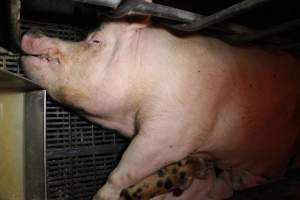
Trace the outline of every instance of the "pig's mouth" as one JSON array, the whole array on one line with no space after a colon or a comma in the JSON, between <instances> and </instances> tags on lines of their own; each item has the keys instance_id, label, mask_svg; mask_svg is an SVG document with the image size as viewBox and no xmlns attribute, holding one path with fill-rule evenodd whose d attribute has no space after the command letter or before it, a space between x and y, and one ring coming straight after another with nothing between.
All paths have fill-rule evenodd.
<instances>
[{"instance_id":1,"label":"pig's mouth","mask_svg":"<svg viewBox=\"0 0 300 200\"><path fill-rule=\"evenodd\" d=\"M30 62L31 61L36 63L37 62L50 64L60 64L60 59L56 57L51 56L47 54L29 54L25 52L22 56L22 60L26 59L27 60Z\"/></svg>"}]
</instances>

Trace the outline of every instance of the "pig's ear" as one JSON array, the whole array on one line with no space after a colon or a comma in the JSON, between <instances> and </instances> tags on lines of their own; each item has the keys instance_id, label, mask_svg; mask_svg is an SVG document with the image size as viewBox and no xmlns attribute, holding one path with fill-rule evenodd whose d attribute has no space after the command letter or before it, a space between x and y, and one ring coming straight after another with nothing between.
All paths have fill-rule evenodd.
<instances>
[{"instance_id":1,"label":"pig's ear","mask_svg":"<svg viewBox=\"0 0 300 200\"><path fill-rule=\"evenodd\" d=\"M134 20L130 19L132 20L128 20L129 26L128 24L128 29L133 30L141 29L145 28L149 26L151 21L150 16L142 16L142 18L137 20L132 21Z\"/></svg>"},{"instance_id":2,"label":"pig's ear","mask_svg":"<svg viewBox=\"0 0 300 200\"><path fill-rule=\"evenodd\" d=\"M88 35L86 39L86 41L89 45L94 46L102 46L103 43L102 42L103 39L101 38L103 38L101 33L98 31L96 32L94 32Z\"/></svg>"},{"instance_id":3,"label":"pig's ear","mask_svg":"<svg viewBox=\"0 0 300 200\"><path fill-rule=\"evenodd\" d=\"M151 17L150 16L140 15L136 15L133 13L129 13L127 20L129 22L129 26L128 26L129 28L134 30L135 29L141 29L146 27L150 25L151 21ZM144 0L145 2L152 3L152 0Z\"/></svg>"}]
</instances>

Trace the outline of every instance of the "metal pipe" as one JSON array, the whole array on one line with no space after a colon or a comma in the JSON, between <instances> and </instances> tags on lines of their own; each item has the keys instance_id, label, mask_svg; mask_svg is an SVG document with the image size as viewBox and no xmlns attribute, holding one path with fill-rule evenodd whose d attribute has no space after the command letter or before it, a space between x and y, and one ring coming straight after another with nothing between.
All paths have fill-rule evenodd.
<instances>
[{"instance_id":1,"label":"metal pipe","mask_svg":"<svg viewBox=\"0 0 300 200\"><path fill-rule=\"evenodd\" d=\"M102 14L112 18L120 18L125 16L131 13L139 13L152 16L179 22L188 23L186 24L174 25L165 23L161 23L161 25L171 28L176 29L183 31L189 31L184 28L180 26L192 26L195 22L207 19L207 17L202 15L187 11L154 3L145 2L144 0L123 0L121 3L121 0L72 0L74 1L96 5L104 5L109 2L108 7L112 7L115 8L117 4L119 6L115 9L110 11ZM230 23L224 23L221 25L214 26L208 28L220 31L225 33L238 34L250 32L248 28ZM257 5L262 3L256 3L257 0L250 0L250 3L246 0L248 2L242 4L242 9L246 10L245 7L254 7L254 4ZM236 7L234 6L229 8L225 13L225 14L229 12ZM271 1L269 0L258 0L261 2Z\"/></svg>"},{"instance_id":2,"label":"metal pipe","mask_svg":"<svg viewBox=\"0 0 300 200\"><path fill-rule=\"evenodd\" d=\"M221 22L233 17L239 15L259 6L266 3L270 1L271 0L245 0L241 2L240 2L218 12L204 18L200 18L196 19L197 20L192 23L188 24L183 24L171 26L169 27L176 29L190 32L202 30L203 29Z\"/></svg>"},{"instance_id":3,"label":"metal pipe","mask_svg":"<svg viewBox=\"0 0 300 200\"><path fill-rule=\"evenodd\" d=\"M189 23L195 20L195 19L200 16L196 14L191 12L170 7L158 4L146 2L143 0L128 0L123 2L117 9L112 11L113 12L108 13L108 16L114 18L120 18L125 16L129 14L129 12L139 13L161 18L166 19L182 22L187 22Z\"/></svg>"},{"instance_id":4,"label":"metal pipe","mask_svg":"<svg viewBox=\"0 0 300 200\"><path fill-rule=\"evenodd\" d=\"M118 8L112 11L107 13L102 13L105 15L112 18L119 18L123 17L127 15L131 12L140 13L161 18L176 21L187 23L193 23L197 19L199 20L205 18L206 16L187 11L166 6L158 4L145 2L144 0L123 0L123 1ZM208 28L216 30L227 33L237 34L246 33L250 32L250 29L242 26L230 23L224 23L221 25L217 25ZM161 23L161 25L172 28L174 26L166 23Z\"/></svg>"},{"instance_id":5,"label":"metal pipe","mask_svg":"<svg viewBox=\"0 0 300 200\"><path fill-rule=\"evenodd\" d=\"M21 1L19 0L7 0L5 1L0 1L0 46L10 51L16 52L19 50L19 46L20 24L20 19Z\"/></svg>"},{"instance_id":6,"label":"metal pipe","mask_svg":"<svg viewBox=\"0 0 300 200\"><path fill-rule=\"evenodd\" d=\"M143 0L124 0L119 6L118 8L109 12L105 13L102 13L105 15L112 18L121 18L129 14L129 12L133 11L137 6L139 4L143 2Z\"/></svg>"},{"instance_id":7,"label":"metal pipe","mask_svg":"<svg viewBox=\"0 0 300 200\"><path fill-rule=\"evenodd\" d=\"M285 32L295 28L300 27L300 19L296 19L291 21L290 21L264 30L258 31L253 32L253 33L242 35L232 37L233 42L234 41L247 43L245 42L251 42L257 40L261 40L259 39L265 38L269 36Z\"/></svg>"},{"instance_id":8,"label":"metal pipe","mask_svg":"<svg viewBox=\"0 0 300 200\"><path fill-rule=\"evenodd\" d=\"M166 19L182 22L189 23L194 21L195 19L204 17L188 11L177 9L175 8L162 5L143 1L139 4L134 9L135 12L144 13L150 14L152 16L161 18Z\"/></svg>"},{"instance_id":9,"label":"metal pipe","mask_svg":"<svg viewBox=\"0 0 300 200\"><path fill-rule=\"evenodd\" d=\"M84 3L100 6L104 6L113 8L117 8L121 2L123 0L72 0L74 1Z\"/></svg>"},{"instance_id":10,"label":"metal pipe","mask_svg":"<svg viewBox=\"0 0 300 200\"><path fill-rule=\"evenodd\" d=\"M139 13L152 16L170 20L180 22L186 23L177 25L164 23L161 25L171 28L179 30L188 32L197 31L207 28L214 30L220 31L225 33L238 34L240 35L236 36L229 37L229 40L239 42L244 42L254 40L257 38L260 38L289 28L295 26L295 22L289 23L282 26L284 27L276 27L269 30L260 31L249 34L249 33L254 32L251 29L238 25L230 23L217 24L225 20L243 13L249 10L259 6L272 0L245 0L239 3L233 5L216 13L209 16L205 16L187 11L166 6L158 4L146 2L143 0L124 0L121 4L121 0L73 0L92 4L97 5L104 5L104 2L117 3L113 6L118 5L118 8L109 12L104 14L113 18L119 18L123 17L127 15L131 12ZM244 35L248 33L249 35Z\"/></svg>"}]
</instances>

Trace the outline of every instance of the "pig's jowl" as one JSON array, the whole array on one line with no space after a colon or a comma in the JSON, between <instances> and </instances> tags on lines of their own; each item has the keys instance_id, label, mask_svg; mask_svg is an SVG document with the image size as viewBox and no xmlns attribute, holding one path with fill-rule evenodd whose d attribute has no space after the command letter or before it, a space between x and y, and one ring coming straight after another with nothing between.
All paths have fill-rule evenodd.
<instances>
[{"instance_id":1,"label":"pig's jowl","mask_svg":"<svg viewBox=\"0 0 300 200\"><path fill-rule=\"evenodd\" d=\"M95 196L94 200L118 200L122 190L136 183L164 166L194 154L204 159L213 161L224 172L216 176L212 171L206 180L196 180L179 198L169 194L158 196L153 199L199 200L204 199L223 199L230 196L233 190L239 190L262 183L268 178L274 178L280 176L285 172L288 162L294 154L300 126L299 119L300 65L296 59L286 53L275 50L261 49L253 46L238 47L227 44L219 40L199 35L178 37L163 29L140 24L130 24L126 22L107 22L81 42L69 42L32 33L25 34L22 39L22 50L29 55L21 57L24 69L29 77L47 89L52 97L62 103L70 106L83 116L94 122L119 131L132 139L118 166L114 169L106 183Z\"/></svg>"}]
</instances>

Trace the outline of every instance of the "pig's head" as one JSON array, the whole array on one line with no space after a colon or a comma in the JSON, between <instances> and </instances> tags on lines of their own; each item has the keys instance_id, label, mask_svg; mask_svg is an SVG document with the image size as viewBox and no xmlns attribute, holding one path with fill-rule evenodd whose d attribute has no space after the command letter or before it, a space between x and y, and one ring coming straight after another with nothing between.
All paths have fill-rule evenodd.
<instances>
[{"instance_id":1,"label":"pig's head","mask_svg":"<svg viewBox=\"0 0 300 200\"><path fill-rule=\"evenodd\" d=\"M52 97L61 102L76 107L80 106L79 102L84 102L89 101L96 92L96 88L101 78L105 76L106 67L110 61L112 53L114 50L115 42L113 37L104 36L100 30L91 34L84 40L80 42L75 42L65 41L55 38L51 38L36 32L29 32L22 36L21 47L25 54L21 59L24 70L28 77L46 89Z\"/></svg>"}]
</instances>

